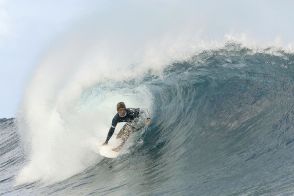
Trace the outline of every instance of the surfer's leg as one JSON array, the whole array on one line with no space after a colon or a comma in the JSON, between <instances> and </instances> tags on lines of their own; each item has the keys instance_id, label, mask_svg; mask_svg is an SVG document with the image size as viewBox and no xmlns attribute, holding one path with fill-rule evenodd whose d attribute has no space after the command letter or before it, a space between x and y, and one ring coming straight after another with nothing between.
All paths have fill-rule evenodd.
<instances>
[{"instance_id":1,"label":"surfer's leg","mask_svg":"<svg viewBox=\"0 0 294 196\"><path fill-rule=\"evenodd\" d=\"M121 150L121 149L124 145L126 141L127 140L122 140L122 143L118 146L117 147L112 149L112 150L117 152Z\"/></svg>"},{"instance_id":2,"label":"surfer's leg","mask_svg":"<svg viewBox=\"0 0 294 196\"><path fill-rule=\"evenodd\" d=\"M120 131L117 136L117 138L122 140L121 144L117 147L111 150L115 151L119 151L123 146L129 137L130 135L133 131L133 127L128 123L126 123Z\"/></svg>"},{"instance_id":3,"label":"surfer's leg","mask_svg":"<svg viewBox=\"0 0 294 196\"><path fill-rule=\"evenodd\" d=\"M145 127L145 119L143 118L138 118L134 120L131 124L131 125L133 128L133 132L135 132L140 130Z\"/></svg>"},{"instance_id":4,"label":"surfer's leg","mask_svg":"<svg viewBox=\"0 0 294 196\"><path fill-rule=\"evenodd\" d=\"M116 137L117 139L121 139L125 137L129 137L129 134L130 136L132 125L131 127L129 123L126 123L119 132Z\"/></svg>"}]
</instances>

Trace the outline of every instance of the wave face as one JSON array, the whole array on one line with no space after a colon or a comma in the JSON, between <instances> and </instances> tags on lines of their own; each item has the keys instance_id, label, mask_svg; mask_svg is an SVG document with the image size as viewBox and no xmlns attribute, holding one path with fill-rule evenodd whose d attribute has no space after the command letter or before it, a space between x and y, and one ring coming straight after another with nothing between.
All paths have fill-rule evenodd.
<instances>
[{"instance_id":1,"label":"wave face","mask_svg":"<svg viewBox=\"0 0 294 196\"><path fill-rule=\"evenodd\" d=\"M229 43L223 48L203 51L188 59L170 63L159 76L150 72L138 78L97 84L83 90L75 104L78 108L69 111L78 114L76 118L61 115L63 123L73 132L82 128L75 123L79 117L84 122L83 115L88 112L96 114L100 112L109 117L102 118L103 122L111 119L112 113L106 113L119 100L124 98L129 106L145 106L152 110L152 124L146 131L136 135L131 140L127 150L117 159L104 159L84 146L87 150L72 153L65 159L55 156L56 160L62 165L51 167L47 165L55 162L52 160L42 166L55 175L66 170L70 172L48 185L43 185L44 181L51 179L42 167L36 169L45 178L34 175L28 182L38 180L35 183L13 187L11 181L2 192L66 195L99 195L103 194L126 195L277 195L293 194L294 174L294 158L293 154L294 140L294 55L280 50L267 49L256 51L235 43ZM78 134L68 137L66 129L59 129L58 138L62 137L60 143L56 142L55 147L64 144L70 147ZM77 169L69 170L70 164L69 160L78 165L78 160L85 158L81 154L86 152L86 156L92 156L81 170ZM40 144L44 151L33 151L38 158L34 163L38 164L49 158L54 158L55 149L51 149L49 156L40 157L36 154L46 152L45 146ZM100 121L91 124L92 117L88 122L91 126L83 127L85 131L96 127L108 128L108 122L102 126ZM96 135L90 131L86 132L89 138L100 137L102 142L108 130ZM4 169L8 166L1 164L1 175L17 175ZM19 152L14 155L23 162L18 167L24 164L23 155ZM102 107L101 111L91 110L96 103ZM26 175L30 175L34 168L29 164ZM14 140L18 137L14 135L8 141L4 139L4 144ZM2 162L9 159L2 153L0 158ZM69 149L58 148L63 154ZM12 145L4 145L4 150ZM34 155L29 157L34 161ZM69 113L59 112L64 115ZM18 144L17 149L21 148Z\"/></svg>"}]
</instances>

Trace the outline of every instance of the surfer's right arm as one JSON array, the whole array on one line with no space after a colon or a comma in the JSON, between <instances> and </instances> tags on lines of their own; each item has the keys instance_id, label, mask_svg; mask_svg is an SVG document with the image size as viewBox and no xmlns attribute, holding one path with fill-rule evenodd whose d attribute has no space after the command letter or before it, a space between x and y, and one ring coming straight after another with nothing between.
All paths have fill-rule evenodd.
<instances>
[{"instance_id":1,"label":"surfer's right arm","mask_svg":"<svg viewBox=\"0 0 294 196\"><path fill-rule=\"evenodd\" d=\"M109 144L108 143L109 139L111 138L114 132L116 126L118 122L118 115L115 115L113 119L112 120L112 124L109 130L106 140L103 145Z\"/></svg>"}]
</instances>

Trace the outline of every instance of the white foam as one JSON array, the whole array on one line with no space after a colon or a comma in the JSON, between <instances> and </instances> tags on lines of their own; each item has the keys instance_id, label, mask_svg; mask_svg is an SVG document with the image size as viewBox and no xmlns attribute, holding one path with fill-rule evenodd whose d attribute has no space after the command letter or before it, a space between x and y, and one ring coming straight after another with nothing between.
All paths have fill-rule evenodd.
<instances>
[{"instance_id":1,"label":"white foam","mask_svg":"<svg viewBox=\"0 0 294 196\"><path fill-rule=\"evenodd\" d=\"M103 146L100 148L100 152L99 153L103 156L109 158L116 158L119 154L119 152L116 152L112 150L113 147L108 145L107 146Z\"/></svg>"},{"instance_id":2,"label":"white foam","mask_svg":"<svg viewBox=\"0 0 294 196\"><path fill-rule=\"evenodd\" d=\"M66 34L44 55L34 73L25 92L20 113L18 117L20 130L26 151L27 162L17 178L17 183L22 183L40 180L47 182L53 182L65 179L83 170L100 159L95 146L102 143L105 139L113 116L115 112L115 104L120 101L125 101L128 107L138 107L151 108L153 98L147 88L142 86L132 89L114 87L111 82L135 79L139 79L148 71L158 74L169 62L188 58L196 52L205 49L220 47L228 40L223 38L228 34L219 35L215 40L207 38L205 28L206 21L194 20L202 15L194 15L195 11L191 9L185 14L176 11L180 8L174 2L169 6L155 6L155 12L150 15L150 8L154 8L154 0L150 3L144 2L138 3L130 1L132 9L127 11L118 6L110 13L94 14L81 21ZM100 83L109 84L109 88L99 91L95 90L92 95L90 89ZM252 41L242 34L241 42L245 44ZM236 33L230 33L228 39L239 39ZM88 96L83 98L84 92L88 91Z\"/></svg>"}]
</instances>

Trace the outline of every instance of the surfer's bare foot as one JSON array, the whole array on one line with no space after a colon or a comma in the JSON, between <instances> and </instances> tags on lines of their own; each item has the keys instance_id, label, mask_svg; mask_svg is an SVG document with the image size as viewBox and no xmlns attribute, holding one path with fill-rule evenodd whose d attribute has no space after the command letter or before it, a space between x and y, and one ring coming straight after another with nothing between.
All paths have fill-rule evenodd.
<instances>
[{"instance_id":1,"label":"surfer's bare foot","mask_svg":"<svg viewBox=\"0 0 294 196\"><path fill-rule=\"evenodd\" d=\"M145 125L149 126L151 124L151 120L152 119L148 118L146 119L145 120Z\"/></svg>"},{"instance_id":2,"label":"surfer's bare foot","mask_svg":"<svg viewBox=\"0 0 294 196\"><path fill-rule=\"evenodd\" d=\"M116 152L117 152L122 148L118 147L116 148L111 149Z\"/></svg>"}]
</instances>

